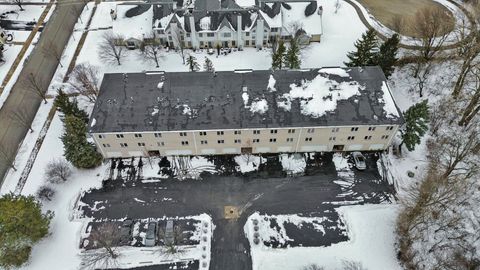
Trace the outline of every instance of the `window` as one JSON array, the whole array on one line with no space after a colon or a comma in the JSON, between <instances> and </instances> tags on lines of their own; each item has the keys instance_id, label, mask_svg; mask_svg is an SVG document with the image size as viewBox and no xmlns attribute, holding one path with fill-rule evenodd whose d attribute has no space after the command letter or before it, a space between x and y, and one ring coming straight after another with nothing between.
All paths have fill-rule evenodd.
<instances>
[{"instance_id":1,"label":"window","mask_svg":"<svg viewBox=\"0 0 480 270\"><path fill-rule=\"evenodd\" d=\"M142 136L142 134L136 133L135 132L134 137L139 138L143 137Z\"/></svg>"},{"instance_id":2,"label":"window","mask_svg":"<svg viewBox=\"0 0 480 270\"><path fill-rule=\"evenodd\" d=\"M240 139L236 139L235 138L234 143L239 144L241 143L241 140Z\"/></svg>"},{"instance_id":3,"label":"window","mask_svg":"<svg viewBox=\"0 0 480 270\"><path fill-rule=\"evenodd\" d=\"M278 130L274 129L275 130L270 130L270 133L273 134L277 134Z\"/></svg>"},{"instance_id":4,"label":"window","mask_svg":"<svg viewBox=\"0 0 480 270\"><path fill-rule=\"evenodd\" d=\"M200 136L206 136L206 132L205 131L201 131L200 133L199 131Z\"/></svg>"},{"instance_id":5,"label":"window","mask_svg":"<svg viewBox=\"0 0 480 270\"><path fill-rule=\"evenodd\" d=\"M353 132L358 131L359 128L357 127L352 127L351 130Z\"/></svg>"},{"instance_id":6,"label":"window","mask_svg":"<svg viewBox=\"0 0 480 270\"><path fill-rule=\"evenodd\" d=\"M249 32L245 32L245 35L248 37L250 33Z\"/></svg>"},{"instance_id":7,"label":"window","mask_svg":"<svg viewBox=\"0 0 480 270\"><path fill-rule=\"evenodd\" d=\"M154 133L154 135L157 139L158 138L162 137L162 134L160 133Z\"/></svg>"},{"instance_id":8,"label":"window","mask_svg":"<svg viewBox=\"0 0 480 270\"><path fill-rule=\"evenodd\" d=\"M270 138L270 142L276 142L276 138Z\"/></svg>"},{"instance_id":9,"label":"window","mask_svg":"<svg viewBox=\"0 0 480 270\"><path fill-rule=\"evenodd\" d=\"M239 130L237 130L235 131L234 132L235 135L240 135L241 133L241 131Z\"/></svg>"},{"instance_id":10,"label":"window","mask_svg":"<svg viewBox=\"0 0 480 270\"><path fill-rule=\"evenodd\" d=\"M203 37L203 33L199 33L199 37Z\"/></svg>"},{"instance_id":11,"label":"window","mask_svg":"<svg viewBox=\"0 0 480 270\"><path fill-rule=\"evenodd\" d=\"M214 37L214 33L207 33L207 37Z\"/></svg>"},{"instance_id":12,"label":"window","mask_svg":"<svg viewBox=\"0 0 480 270\"><path fill-rule=\"evenodd\" d=\"M144 147L145 145L145 143L141 142L140 143L139 141L138 146Z\"/></svg>"},{"instance_id":13,"label":"window","mask_svg":"<svg viewBox=\"0 0 480 270\"><path fill-rule=\"evenodd\" d=\"M386 130L393 130L394 127L393 126L390 126L386 127Z\"/></svg>"},{"instance_id":14,"label":"window","mask_svg":"<svg viewBox=\"0 0 480 270\"><path fill-rule=\"evenodd\" d=\"M256 135L260 134L260 130L255 130L254 129L253 134L258 134Z\"/></svg>"},{"instance_id":15,"label":"window","mask_svg":"<svg viewBox=\"0 0 480 270\"><path fill-rule=\"evenodd\" d=\"M120 147L124 148L129 146L128 145L127 143L126 143L120 143Z\"/></svg>"},{"instance_id":16,"label":"window","mask_svg":"<svg viewBox=\"0 0 480 270\"><path fill-rule=\"evenodd\" d=\"M180 132L180 134L179 132L180 136L187 136L187 133L185 132Z\"/></svg>"},{"instance_id":17,"label":"window","mask_svg":"<svg viewBox=\"0 0 480 270\"><path fill-rule=\"evenodd\" d=\"M253 139L253 143L259 143L260 141L260 139Z\"/></svg>"},{"instance_id":18,"label":"window","mask_svg":"<svg viewBox=\"0 0 480 270\"><path fill-rule=\"evenodd\" d=\"M190 37L190 33L186 33L186 36L189 37Z\"/></svg>"},{"instance_id":19,"label":"window","mask_svg":"<svg viewBox=\"0 0 480 270\"><path fill-rule=\"evenodd\" d=\"M336 137L329 137L329 141L336 141Z\"/></svg>"},{"instance_id":20,"label":"window","mask_svg":"<svg viewBox=\"0 0 480 270\"><path fill-rule=\"evenodd\" d=\"M122 134L116 134L116 137L119 138L124 138L124 135Z\"/></svg>"},{"instance_id":21,"label":"window","mask_svg":"<svg viewBox=\"0 0 480 270\"><path fill-rule=\"evenodd\" d=\"M102 135L98 135L99 140L100 139L104 138L104 136Z\"/></svg>"},{"instance_id":22,"label":"window","mask_svg":"<svg viewBox=\"0 0 480 270\"><path fill-rule=\"evenodd\" d=\"M307 128L307 133L314 133L314 129L313 128L309 128L308 130Z\"/></svg>"},{"instance_id":23,"label":"window","mask_svg":"<svg viewBox=\"0 0 480 270\"><path fill-rule=\"evenodd\" d=\"M351 141L349 140L354 140L355 138L355 136L349 136L348 135L347 140Z\"/></svg>"},{"instance_id":24,"label":"window","mask_svg":"<svg viewBox=\"0 0 480 270\"><path fill-rule=\"evenodd\" d=\"M290 129L289 128L288 133L291 134L295 133L295 129Z\"/></svg>"},{"instance_id":25,"label":"window","mask_svg":"<svg viewBox=\"0 0 480 270\"><path fill-rule=\"evenodd\" d=\"M218 140L217 143L220 144L224 144L224 140Z\"/></svg>"},{"instance_id":26,"label":"window","mask_svg":"<svg viewBox=\"0 0 480 270\"><path fill-rule=\"evenodd\" d=\"M365 136L364 139L367 140L371 140L372 136Z\"/></svg>"},{"instance_id":27,"label":"window","mask_svg":"<svg viewBox=\"0 0 480 270\"><path fill-rule=\"evenodd\" d=\"M110 147L110 144L103 144L103 148L104 146L105 148Z\"/></svg>"},{"instance_id":28,"label":"window","mask_svg":"<svg viewBox=\"0 0 480 270\"><path fill-rule=\"evenodd\" d=\"M383 135L382 134L381 139L385 139L384 140L389 138L389 135Z\"/></svg>"},{"instance_id":29,"label":"window","mask_svg":"<svg viewBox=\"0 0 480 270\"><path fill-rule=\"evenodd\" d=\"M164 142L157 142L157 146L163 146L161 147L165 146L165 143Z\"/></svg>"},{"instance_id":30,"label":"window","mask_svg":"<svg viewBox=\"0 0 480 270\"><path fill-rule=\"evenodd\" d=\"M271 28L271 32L277 32L277 28Z\"/></svg>"},{"instance_id":31,"label":"window","mask_svg":"<svg viewBox=\"0 0 480 270\"><path fill-rule=\"evenodd\" d=\"M249 44L249 40L246 40L245 43L246 47L247 46L251 45Z\"/></svg>"},{"instance_id":32,"label":"window","mask_svg":"<svg viewBox=\"0 0 480 270\"><path fill-rule=\"evenodd\" d=\"M312 137L309 137L305 138L305 141L309 142L312 141Z\"/></svg>"},{"instance_id":33,"label":"window","mask_svg":"<svg viewBox=\"0 0 480 270\"><path fill-rule=\"evenodd\" d=\"M339 128L332 128L332 132L335 133L335 132L339 132Z\"/></svg>"},{"instance_id":34,"label":"window","mask_svg":"<svg viewBox=\"0 0 480 270\"><path fill-rule=\"evenodd\" d=\"M201 144L204 145L208 144L207 140L201 140Z\"/></svg>"},{"instance_id":35,"label":"window","mask_svg":"<svg viewBox=\"0 0 480 270\"><path fill-rule=\"evenodd\" d=\"M224 135L224 131L217 131L217 135L218 135L221 136L219 135Z\"/></svg>"},{"instance_id":36,"label":"window","mask_svg":"<svg viewBox=\"0 0 480 270\"><path fill-rule=\"evenodd\" d=\"M252 44L250 45L255 46L255 40L252 40ZM254 38L254 37L253 36L253 38Z\"/></svg>"},{"instance_id":37,"label":"window","mask_svg":"<svg viewBox=\"0 0 480 270\"><path fill-rule=\"evenodd\" d=\"M231 37L231 33L223 33L223 37L227 38L230 37Z\"/></svg>"},{"instance_id":38,"label":"window","mask_svg":"<svg viewBox=\"0 0 480 270\"><path fill-rule=\"evenodd\" d=\"M203 47L204 46L204 42L202 41L200 41L200 46Z\"/></svg>"},{"instance_id":39,"label":"window","mask_svg":"<svg viewBox=\"0 0 480 270\"><path fill-rule=\"evenodd\" d=\"M189 144L188 141L183 141L181 142L182 146L185 146Z\"/></svg>"},{"instance_id":40,"label":"window","mask_svg":"<svg viewBox=\"0 0 480 270\"><path fill-rule=\"evenodd\" d=\"M289 142L293 142L293 138L287 138L286 141Z\"/></svg>"},{"instance_id":41,"label":"window","mask_svg":"<svg viewBox=\"0 0 480 270\"><path fill-rule=\"evenodd\" d=\"M376 127L369 127L368 130L371 131L375 131Z\"/></svg>"}]
</instances>

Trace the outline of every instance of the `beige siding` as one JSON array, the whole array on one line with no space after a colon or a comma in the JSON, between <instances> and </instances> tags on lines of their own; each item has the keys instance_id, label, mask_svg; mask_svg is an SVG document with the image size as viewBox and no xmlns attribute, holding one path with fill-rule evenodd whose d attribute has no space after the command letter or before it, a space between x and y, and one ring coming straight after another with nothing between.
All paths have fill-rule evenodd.
<instances>
[{"instance_id":1,"label":"beige siding","mask_svg":"<svg viewBox=\"0 0 480 270\"><path fill-rule=\"evenodd\" d=\"M102 154L106 157L127 157L131 156L148 155L149 151L159 151L160 155L195 155L228 154L240 153L242 148L252 148L253 153L259 153L332 151L335 145L344 145L343 151L362 151L387 149L398 126L372 126L376 130L369 130L369 126L287 128L265 129L220 130L160 132L156 137L154 132L132 133L116 133L92 134L94 139ZM386 127L394 127L391 131ZM389 136L386 138L381 136Z\"/></svg>"}]
</instances>

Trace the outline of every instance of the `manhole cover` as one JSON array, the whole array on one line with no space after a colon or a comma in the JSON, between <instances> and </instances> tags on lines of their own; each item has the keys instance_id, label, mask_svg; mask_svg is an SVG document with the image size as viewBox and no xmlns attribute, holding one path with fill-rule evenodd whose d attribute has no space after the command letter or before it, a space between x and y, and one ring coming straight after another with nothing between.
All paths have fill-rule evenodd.
<instances>
[{"instance_id":1,"label":"manhole cover","mask_svg":"<svg viewBox=\"0 0 480 270\"><path fill-rule=\"evenodd\" d=\"M233 206L225 206L224 209L224 215L225 219L235 219L240 217L238 216L240 216L237 208Z\"/></svg>"}]
</instances>

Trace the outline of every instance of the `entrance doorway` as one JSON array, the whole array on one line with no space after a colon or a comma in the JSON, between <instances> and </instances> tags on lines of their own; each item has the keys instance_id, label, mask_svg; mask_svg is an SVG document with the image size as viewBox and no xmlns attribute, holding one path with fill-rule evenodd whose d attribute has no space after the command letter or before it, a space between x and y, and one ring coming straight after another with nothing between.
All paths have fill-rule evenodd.
<instances>
[{"instance_id":1,"label":"entrance doorway","mask_svg":"<svg viewBox=\"0 0 480 270\"><path fill-rule=\"evenodd\" d=\"M253 152L253 148L251 147L242 147L241 149L241 153L244 154L252 154Z\"/></svg>"},{"instance_id":2,"label":"entrance doorway","mask_svg":"<svg viewBox=\"0 0 480 270\"><path fill-rule=\"evenodd\" d=\"M343 151L344 149L344 145L334 145L333 147L333 151Z\"/></svg>"}]
</instances>

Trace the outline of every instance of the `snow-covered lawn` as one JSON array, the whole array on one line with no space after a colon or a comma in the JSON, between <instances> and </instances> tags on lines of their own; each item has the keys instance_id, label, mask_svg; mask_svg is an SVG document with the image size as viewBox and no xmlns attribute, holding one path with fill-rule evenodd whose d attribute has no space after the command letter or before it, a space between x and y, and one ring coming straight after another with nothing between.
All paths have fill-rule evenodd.
<instances>
[{"instance_id":1,"label":"snow-covered lawn","mask_svg":"<svg viewBox=\"0 0 480 270\"><path fill-rule=\"evenodd\" d=\"M4 45L4 50L3 55L4 53L3 59L4 57L5 62L1 63L0 66L0 82L4 82L3 81L11 66L15 60L22 47L23 46L17 45L9 44L5 46Z\"/></svg>"},{"instance_id":2,"label":"snow-covered lawn","mask_svg":"<svg viewBox=\"0 0 480 270\"><path fill-rule=\"evenodd\" d=\"M38 21L39 18L46 6L47 5L25 5L23 6L24 10L22 12L19 7L15 5L0 5L0 15L4 13L5 13L6 18L4 18L9 20L28 21Z\"/></svg>"},{"instance_id":3,"label":"snow-covered lawn","mask_svg":"<svg viewBox=\"0 0 480 270\"><path fill-rule=\"evenodd\" d=\"M292 248L276 249L265 247L261 241L258 245L253 243L253 223L250 216L244 229L252 247L251 252L253 264L253 270L301 270L305 265L314 264L325 267L326 270L341 269L343 260L361 262L366 269L373 270L392 270L401 269L396 257L394 246L394 222L399 208L395 205L359 205L357 206L344 206L336 209L342 218L345 225L350 240L326 247L296 247ZM293 221L299 218L295 216L292 216Z\"/></svg>"}]
</instances>

